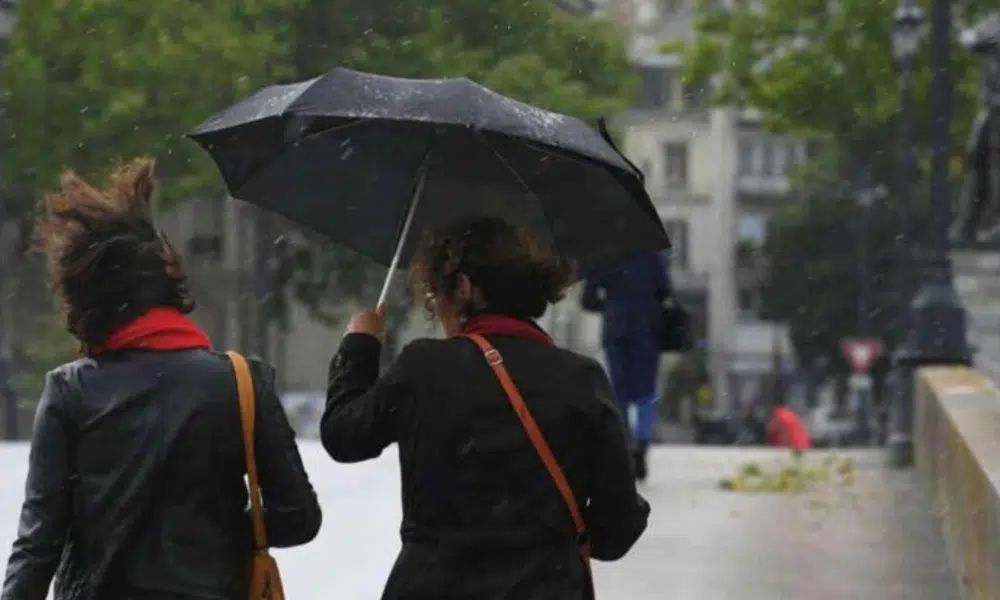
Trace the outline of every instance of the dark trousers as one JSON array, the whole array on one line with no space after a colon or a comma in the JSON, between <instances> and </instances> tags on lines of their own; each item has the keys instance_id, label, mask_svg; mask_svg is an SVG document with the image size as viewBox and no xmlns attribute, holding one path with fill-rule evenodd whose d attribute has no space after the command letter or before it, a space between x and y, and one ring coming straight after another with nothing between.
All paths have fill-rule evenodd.
<instances>
[{"instance_id":1,"label":"dark trousers","mask_svg":"<svg viewBox=\"0 0 1000 600\"><path fill-rule=\"evenodd\" d=\"M635 440L641 442L651 441L656 418L656 383L659 367L659 351L654 337L648 333L608 339L605 340L604 348L609 368L611 380L619 407L626 422L633 422L629 417L631 406L635 406L636 411L632 432Z\"/></svg>"}]
</instances>

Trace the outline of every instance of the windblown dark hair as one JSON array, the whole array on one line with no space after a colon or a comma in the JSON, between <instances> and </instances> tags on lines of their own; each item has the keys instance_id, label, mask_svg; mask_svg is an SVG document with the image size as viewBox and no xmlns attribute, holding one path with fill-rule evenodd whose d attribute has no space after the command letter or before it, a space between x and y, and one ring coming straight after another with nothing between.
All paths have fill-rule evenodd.
<instances>
[{"instance_id":1,"label":"windblown dark hair","mask_svg":"<svg viewBox=\"0 0 1000 600\"><path fill-rule=\"evenodd\" d=\"M151 198L155 189L152 159L138 158L122 166L110 175L104 189L99 191L71 170L61 175L59 189L48 193L39 201L39 213L35 229L35 248L46 256L51 288L64 310L69 332L81 342L83 349L104 343L113 332L155 307L172 307L188 314L194 307L180 256L152 221Z\"/></svg>"},{"instance_id":2,"label":"windblown dark hair","mask_svg":"<svg viewBox=\"0 0 1000 600\"><path fill-rule=\"evenodd\" d=\"M464 274L480 289L484 306L475 307L473 312L497 314L526 319L539 318L549 305L561 299L566 289L574 280L575 269L573 263L546 252L531 233L502 219L491 217L480 217L454 224L438 234L429 237L419 251L413 265L413 274L418 293L451 296L457 288L459 275Z\"/></svg>"}]
</instances>

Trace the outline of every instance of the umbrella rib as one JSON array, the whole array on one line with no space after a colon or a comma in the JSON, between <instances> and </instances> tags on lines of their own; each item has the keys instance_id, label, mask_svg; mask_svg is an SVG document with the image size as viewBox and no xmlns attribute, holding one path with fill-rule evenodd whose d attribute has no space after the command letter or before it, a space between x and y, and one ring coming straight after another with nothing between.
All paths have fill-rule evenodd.
<instances>
[{"instance_id":1,"label":"umbrella rib","mask_svg":"<svg viewBox=\"0 0 1000 600\"><path fill-rule=\"evenodd\" d=\"M499 161L517 181L525 191L536 199L541 207L544 218L549 222L550 226L554 225L551 218L547 212L545 204L540 197L528 184L524 179L492 144L482 130L477 128L475 130L483 142ZM557 253L560 252L556 235L552 235L552 243Z\"/></svg>"},{"instance_id":2,"label":"umbrella rib","mask_svg":"<svg viewBox=\"0 0 1000 600\"><path fill-rule=\"evenodd\" d=\"M308 141L330 133L356 126L365 122L367 122L360 118L352 118L350 121L325 128L321 130L313 132L303 137L300 141Z\"/></svg>"}]
</instances>

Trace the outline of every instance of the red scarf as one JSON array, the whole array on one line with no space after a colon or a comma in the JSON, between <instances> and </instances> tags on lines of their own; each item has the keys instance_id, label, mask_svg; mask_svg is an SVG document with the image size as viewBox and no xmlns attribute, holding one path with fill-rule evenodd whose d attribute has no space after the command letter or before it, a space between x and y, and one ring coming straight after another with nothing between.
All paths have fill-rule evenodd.
<instances>
[{"instance_id":1,"label":"red scarf","mask_svg":"<svg viewBox=\"0 0 1000 600\"><path fill-rule=\"evenodd\" d=\"M464 325L463 334L477 334L484 337L497 336L506 336L532 340L544 343L548 345L553 345L553 341L548 334L532 321L519 319L501 315L481 315L471 319Z\"/></svg>"},{"instance_id":2,"label":"red scarf","mask_svg":"<svg viewBox=\"0 0 1000 600\"><path fill-rule=\"evenodd\" d=\"M150 310L111 334L104 344L87 348L87 355L96 356L104 353L135 349L158 351L164 351L194 349L211 349L211 344L207 335L190 319L174 308L158 307Z\"/></svg>"}]
</instances>

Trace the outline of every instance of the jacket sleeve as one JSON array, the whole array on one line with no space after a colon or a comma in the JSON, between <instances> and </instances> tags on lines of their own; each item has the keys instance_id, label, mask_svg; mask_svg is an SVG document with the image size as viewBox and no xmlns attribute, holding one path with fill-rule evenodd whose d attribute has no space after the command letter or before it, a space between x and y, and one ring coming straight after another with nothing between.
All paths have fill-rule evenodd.
<instances>
[{"instance_id":1,"label":"jacket sleeve","mask_svg":"<svg viewBox=\"0 0 1000 600\"><path fill-rule=\"evenodd\" d=\"M412 384L407 372L411 371L407 365L412 362L413 346L405 348L383 376L379 378L379 363L381 344L376 338L363 334L347 334L330 366L326 408L321 421L321 441L328 454L336 461L346 463L359 462L377 457L390 444L397 440L396 416L399 405L412 395Z\"/></svg>"},{"instance_id":2,"label":"jacket sleeve","mask_svg":"<svg viewBox=\"0 0 1000 600\"><path fill-rule=\"evenodd\" d=\"M591 365L590 377L594 382L594 388L600 404L600 414L595 428L596 438L592 445L595 452L590 480L594 482L586 512L586 522L591 542L592 557L597 560L612 561L622 558L630 549L646 529L650 508L649 504L637 491L628 437L624 423L616 406L610 384L604 370L596 362Z\"/></svg>"},{"instance_id":3,"label":"jacket sleeve","mask_svg":"<svg viewBox=\"0 0 1000 600\"><path fill-rule=\"evenodd\" d=\"M288 547L305 544L315 538L321 526L322 515L317 496L308 477L295 440L295 436L274 388L274 372L271 367L253 362L256 402L255 449L269 545L276 547Z\"/></svg>"},{"instance_id":4,"label":"jacket sleeve","mask_svg":"<svg viewBox=\"0 0 1000 600\"><path fill-rule=\"evenodd\" d=\"M72 489L66 417L61 411L64 381L58 373L49 373L37 408L30 451L24 501L21 512L17 535L7 567L2 596L3 600L44 600L61 556L71 517Z\"/></svg>"}]
</instances>

